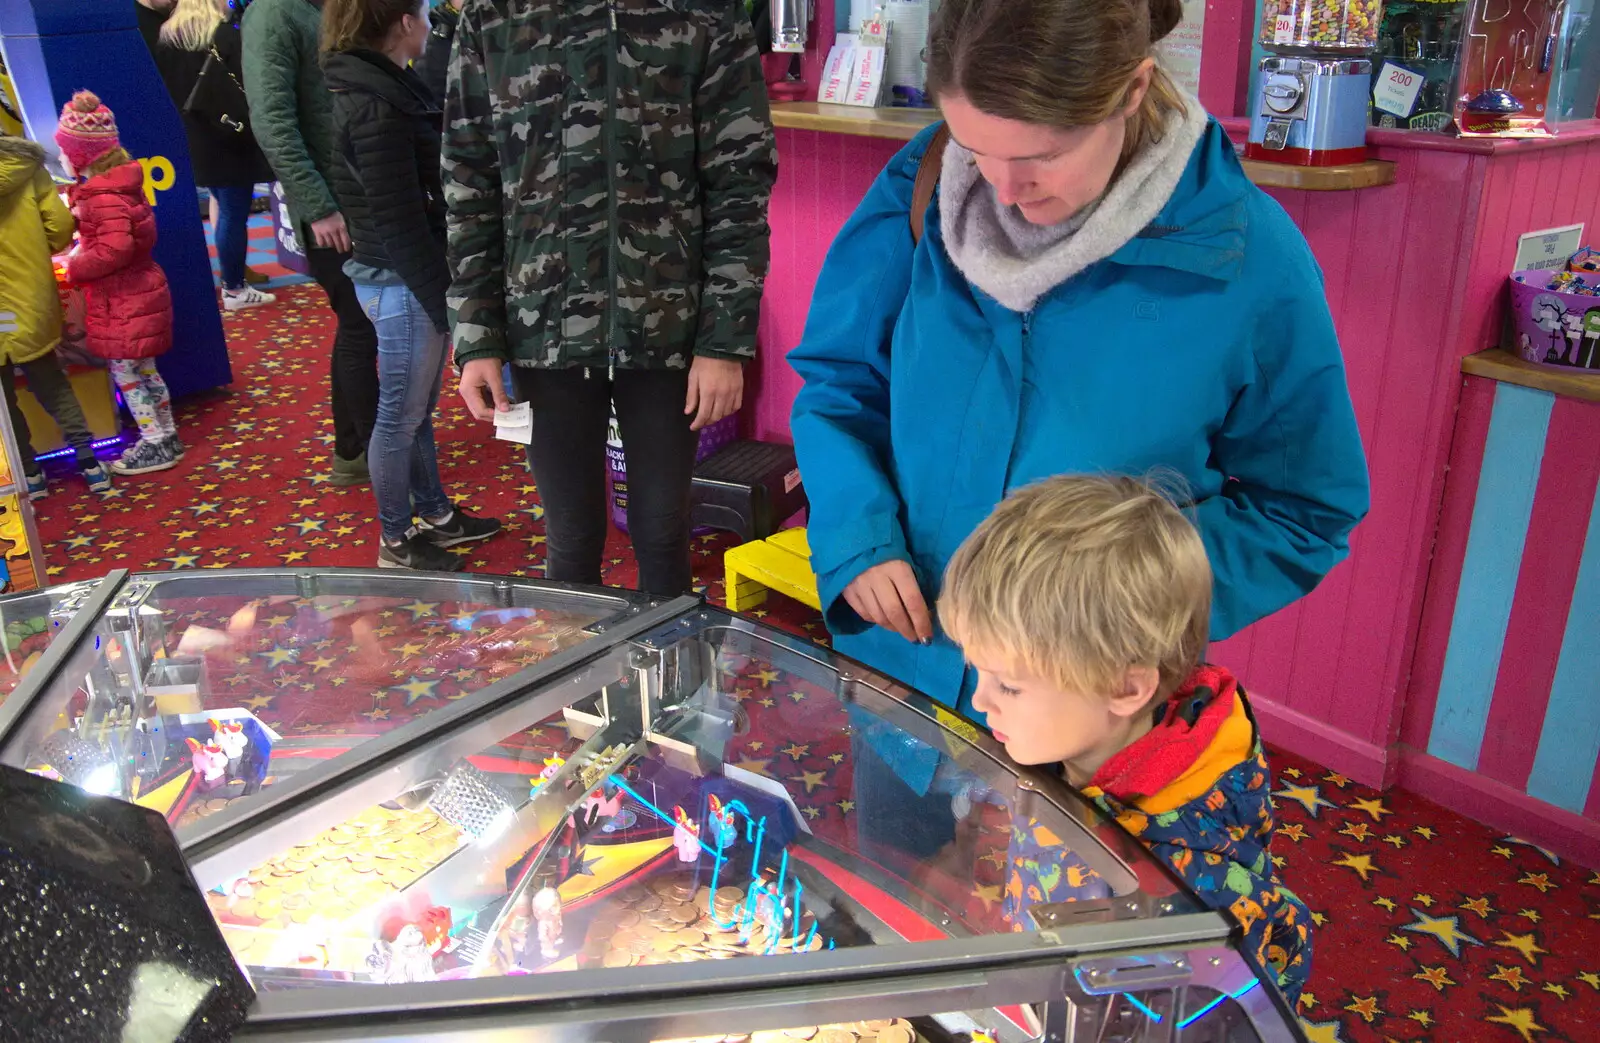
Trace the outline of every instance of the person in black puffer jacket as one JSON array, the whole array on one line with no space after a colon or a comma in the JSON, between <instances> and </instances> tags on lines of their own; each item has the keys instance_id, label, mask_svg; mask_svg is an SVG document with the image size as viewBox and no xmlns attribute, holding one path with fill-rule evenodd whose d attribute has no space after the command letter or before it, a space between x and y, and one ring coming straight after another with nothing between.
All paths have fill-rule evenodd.
<instances>
[{"instance_id":1,"label":"person in black puffer jacket","mask_svg":"<svg viewBox=\"0 0 1600 1043\"><path fill-rule=\"evenodd\" d=\"M343 208L353 248L346 270L378 335L379 406L367 457L382 530L378 567L454 571L464 562L445 548L490 537L500 530L499 521L471 516L446 498L438 473L432 422L445 361L448 323L444 296L450 280L445 251L445 213L440 174L441 109L436 99L408 64L422 55L430 36L425 0L325 0L322 26L323 72L333 100L334 134L333 189Z\"/></svg>"},{"instance_id":2,"label":"person in black puffer jacket","mask_svg":"<svg viewBox=\"0 0 1600 1043\"><path fill-rule=\"evenodd\" d=\"M428 87L433 96L442 102L444 98L451 51L455 32L460 19L460 6L452 0L442 0L432 8L430 15L431 29L423 56L415 62L413 67Z\"/></svg>"}]
</instances>

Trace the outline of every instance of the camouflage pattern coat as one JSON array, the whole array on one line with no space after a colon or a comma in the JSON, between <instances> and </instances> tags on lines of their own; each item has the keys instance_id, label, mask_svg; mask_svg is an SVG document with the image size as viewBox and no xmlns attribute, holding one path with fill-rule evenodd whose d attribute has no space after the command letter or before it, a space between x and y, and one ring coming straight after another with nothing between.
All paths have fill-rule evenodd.
<instances>
[{"instance_id":1,"label":"camouflage pattern coat","mask_svg":"<svg viewBox=\"0 0 1600 1043\"><path fill-rule=\"evenodd\" d=\"M776 173L776 152L762 73L749 18L739 0L465 0L446 89L443 165L452 285L448 297L457 364L488 357L533 367L686 368L694 355L743 360L753 357L770 242L766 214Z\"/></svg>"}]
</instances>

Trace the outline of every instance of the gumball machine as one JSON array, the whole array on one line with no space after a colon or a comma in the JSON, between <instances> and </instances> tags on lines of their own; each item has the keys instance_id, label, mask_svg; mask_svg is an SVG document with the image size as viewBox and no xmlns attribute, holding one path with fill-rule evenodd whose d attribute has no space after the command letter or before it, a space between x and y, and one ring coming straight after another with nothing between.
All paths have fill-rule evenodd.
<instances>
[{"instance_id":1,"label":"gumball machine","mask_svg":"<svg viewBox=\"0 0 1600 1043\"><path fill-rule=\"evenodd\" d=\"M1246 154L1249 158L1305 166L1332 166L1363 162L1367 157L1365 141L1371 86L1371 55L1377 45L1383 0L1264 0L1258 41L1271 54L1262 60Z\"/></svg>"}]
</instances>

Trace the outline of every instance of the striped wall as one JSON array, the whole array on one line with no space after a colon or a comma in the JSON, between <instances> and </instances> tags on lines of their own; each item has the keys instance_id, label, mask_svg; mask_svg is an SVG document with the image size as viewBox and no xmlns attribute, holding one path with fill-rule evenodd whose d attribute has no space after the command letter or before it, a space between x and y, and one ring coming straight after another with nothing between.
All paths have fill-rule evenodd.
<instances>
[{"instance_id":1,"label":"striped wall","mask_svg":"<svg viewBox=\"0 0 1600 1043\"><path fill-rule=\"evenodd\" d=\"M1586 861L1600 865L1600 505L1600 405L1471 376L1463 392L1404 728L1403 777L1427 795Z\"/></svg>"}]
</instances>

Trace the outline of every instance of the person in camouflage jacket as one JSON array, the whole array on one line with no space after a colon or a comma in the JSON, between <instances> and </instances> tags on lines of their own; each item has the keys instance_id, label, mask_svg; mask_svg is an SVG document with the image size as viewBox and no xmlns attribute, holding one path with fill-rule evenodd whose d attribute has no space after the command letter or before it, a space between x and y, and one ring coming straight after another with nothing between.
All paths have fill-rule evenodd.
<instances>
[{"instance_id":1,"label":"person in camouflage jacket","mask_svg":"<svg viewBox=\"0 0 1600 1043\"><path fill-rule=\"evenodd\" d=\"M500 374L504 362L513 362L517 395L534 406L530 459L546 513L549 578L598 583L604 540L604 444L612 399L628 459L630 524L644 589L671 595L688 589L689 494L698 430L740 408L743 364L753 358L769 244L767 213L777 160L762 73L750 20L740 0L525 0L464 0L446 89L443 164L452 283L448 298L461 393L479 420L509 407Z\"/></svg>"}]
</instances>

